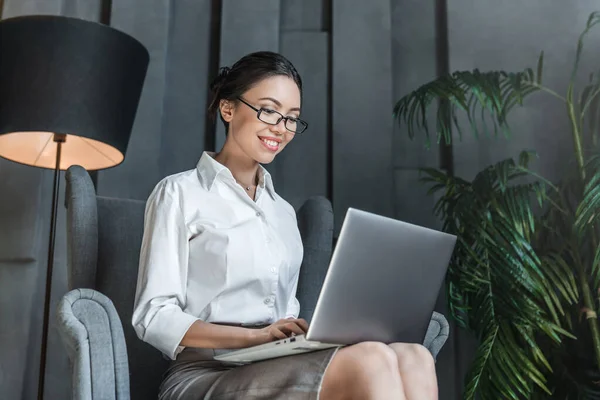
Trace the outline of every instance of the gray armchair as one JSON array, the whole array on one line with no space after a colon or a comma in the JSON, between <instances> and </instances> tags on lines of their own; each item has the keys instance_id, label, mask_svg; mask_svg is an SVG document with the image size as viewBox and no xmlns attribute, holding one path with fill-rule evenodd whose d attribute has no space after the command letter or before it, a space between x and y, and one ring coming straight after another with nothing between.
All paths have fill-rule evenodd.
<instances>
[{"instance_id":1,"label":"gray armchair","mask_svg":"<svg viewBox=\"0 0 600 400\"><path fill-rule=\"evenodd\" d=\"M75 166L66 171L67 193L66 197L69 282L70 291L62 298L57 311L58 327L72 365L73 400L96 399L135 400L156 398L159 385L168 362L156 349L138 339L130 323L132 314L137 276L139 250L142 238L145 202L96 196L90 176L83 168ZM332 252L333 215L330 202L324 198L316 197L308 200L298 211L298 221L305 249L298 290L298 298L301 304L301 316L310 321ZM434 312L424 343L435 358L448 338L448 324L443 315Z\"/></svg>"}]
</instances>

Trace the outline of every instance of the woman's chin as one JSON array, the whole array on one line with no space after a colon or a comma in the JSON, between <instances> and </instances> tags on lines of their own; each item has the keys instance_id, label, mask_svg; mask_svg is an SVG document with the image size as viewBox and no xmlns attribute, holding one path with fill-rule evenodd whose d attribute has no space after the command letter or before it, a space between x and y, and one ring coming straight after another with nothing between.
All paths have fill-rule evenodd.
<instances>
[{"instance_id":1,"label":"woman's chin","mask_svg":"<svg viewBox=\"0 0 600 400\"><path fill-rule=\"evenodd\" d=\"M272 154L274 155L261 155L256 158L256 161L261 164L269 164L274 161L276 154Z\"/></svg>"},{"instance_id":2,"label":"woman's chin","mask_svg":"<svg viewBox=\"0 0 600 400\"><path fill-rule=\"evenodd\" d=\"M261 164L268 164L272 162L279 153L279 151L275 152L271 151L265 151L265 149L259 149L253 154L255 155L254 159Z\"/></svg>"}]
</instances>

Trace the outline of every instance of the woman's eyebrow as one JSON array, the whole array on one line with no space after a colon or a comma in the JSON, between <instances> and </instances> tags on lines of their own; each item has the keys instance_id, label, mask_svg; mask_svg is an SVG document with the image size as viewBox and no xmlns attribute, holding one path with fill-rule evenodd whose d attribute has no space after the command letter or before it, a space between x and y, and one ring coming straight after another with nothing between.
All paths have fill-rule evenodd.
<instances>
[{"instance_id":1,"label":"woman's eyebrow","mask_svg":"<svg viewBox=\"0 0 600 400\"><path fill-rule=\"evenodd\" d=\"M262 97L264 98L260 98L259 101L262 100L268 100L272 102L281 108L282 106L281 102L271 97ZM293 107L295 108L292 108L288 111L300 111L302 110L298 107Z\"/></svg>"}]
</instances>

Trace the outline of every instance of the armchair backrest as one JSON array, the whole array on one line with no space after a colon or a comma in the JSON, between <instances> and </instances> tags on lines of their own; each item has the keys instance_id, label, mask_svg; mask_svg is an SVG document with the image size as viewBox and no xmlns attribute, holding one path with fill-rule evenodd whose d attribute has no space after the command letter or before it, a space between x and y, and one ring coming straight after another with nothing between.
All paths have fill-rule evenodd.
<instances>
[{"instance_id":1,"label":"armchair backrest","mask_svg":"<svg viewBox=\"0 0 600 400\"><path fill-rule=\"evenodd\" d=\"M138 269L139 253L142 239L145 202L136 200L119 199L96 196L93 184L87 171L79 166L73 166L66 172L67 188L67 232L69 279L69 289L82 288L95 289L108 297L113 303L121 320L126 343L130 377L130 395L132 400L156 398L161 380L168 363L161 353L138 338L131 324Z\"/></svg>"}]
</instances>

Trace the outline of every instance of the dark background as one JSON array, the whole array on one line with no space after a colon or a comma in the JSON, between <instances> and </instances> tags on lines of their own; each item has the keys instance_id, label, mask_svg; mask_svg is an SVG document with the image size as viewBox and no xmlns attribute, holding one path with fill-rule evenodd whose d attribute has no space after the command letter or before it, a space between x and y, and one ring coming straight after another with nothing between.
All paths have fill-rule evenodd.
<instances>
[{"instance_id":1,"label":"dark background","mask_svg":"<svg viewBox=\"0 0 600 400\"><path fill-rule=\"evenodd\" d=\"M457 174L469 178L489 163L517 155L520 150L535 148L540 155L536 168L552 178L570 162L571 141L563 106L548 96L537 95L512 114L513 138L476 140L467 135L449 151L425 150L422 140L408 141L405 130L396 126L391 114L394 102L401 96L448 70L475 68L518 70L535 65L540 50L546 50L545 83L564 94L578 36L597 1L588 0L448 0L359 0L0 0L1 18L32 14L49 14L73 16L109 24L138 38L150 51L151 61L125 164L97 175L98 194L145 200L157 181L167 175L194 167L202 151L218 148L223 142L223 129L206 118L208 84L220 65L229 65L248 52L259 50L280 51L294 63L304 79L305 91L303 118L309 121L310 129L292 143L270 168L279 193L297 207L310 195L325 195L333 201L337 230L349 205L435 228L440 224L432 214L434 200L418 182L418 167L453 167ZM36 391L51 196L52 172L19 165L0 159L0 394L5 399L34 399ZM437 362L441 400L460 398L463 377L473 349L473 339L454 329ZM51 326L46 392L49 399L69 398L68 363L56 330ZM53 308L66 289L65 215L61 197L53 290ZM587 41L583 71L591 72L600 66L599 33L592 33ZM445 313L443 293L436 309Z\"/></svg>"}]
</instances>

